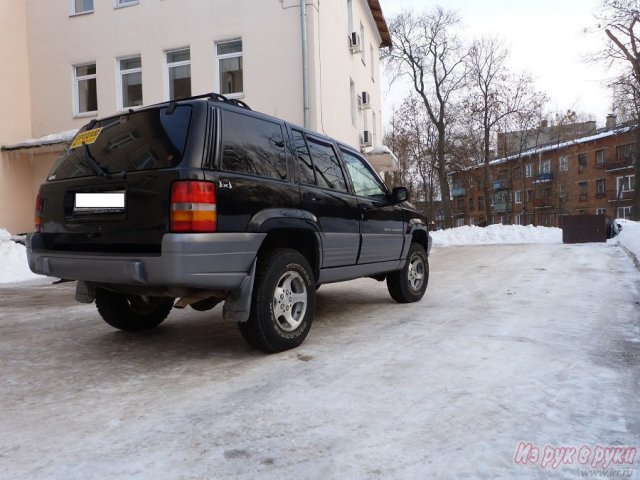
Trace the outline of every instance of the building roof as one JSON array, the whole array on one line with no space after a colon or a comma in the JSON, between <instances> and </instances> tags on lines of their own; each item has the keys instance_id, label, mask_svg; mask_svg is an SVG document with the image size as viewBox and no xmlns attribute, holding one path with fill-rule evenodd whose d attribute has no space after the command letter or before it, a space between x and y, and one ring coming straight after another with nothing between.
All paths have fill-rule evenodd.
<instances>
[{"instance_id":1,"label":"building roof","mask_svg":"<svg viewBox=\"0 0 640 480\"><path fill-rule=\"evenodd\" d=\"M612 130L606 130L596 134L578 138L558 143L549 144L537 147L501 158L490 161L489 164L494 165L529 156L556 150L580 144L598 140L612 136L631 132L637 127L633 125L631 126L625 126L616 128Z\"/></svg>"},{"instance_id":2,"label":"building roof","mask_svg":"<svg viewBox=\"0 0 640 480\"><path fill-rule=\"evenodd\" d=\"M380 5L379 0L368 0L368 3L376 23L380 36L382 40L380 47L391 47L391 39L389 31L388 26L385 19Z\"/></svg>"}]
</instances>

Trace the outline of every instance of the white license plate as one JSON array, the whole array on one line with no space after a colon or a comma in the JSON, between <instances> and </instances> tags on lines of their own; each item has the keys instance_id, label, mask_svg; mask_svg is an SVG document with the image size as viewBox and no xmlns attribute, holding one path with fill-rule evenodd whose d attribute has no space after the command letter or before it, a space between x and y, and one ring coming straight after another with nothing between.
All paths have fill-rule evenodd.
<instances>
[{"instance_id":1,"label":"white license plate","mask_svg":"<svg viewBox=\"0 0 640 480\"><path fill-rule=\"evenodd\" d=\"M85 212L98 213L102 211L106 212L119 211L123 211L125 208L125 194L124 190L119 192L91 193L75 193L75 199L74 210L77 212Z\"/></svg>"}]
</instances>

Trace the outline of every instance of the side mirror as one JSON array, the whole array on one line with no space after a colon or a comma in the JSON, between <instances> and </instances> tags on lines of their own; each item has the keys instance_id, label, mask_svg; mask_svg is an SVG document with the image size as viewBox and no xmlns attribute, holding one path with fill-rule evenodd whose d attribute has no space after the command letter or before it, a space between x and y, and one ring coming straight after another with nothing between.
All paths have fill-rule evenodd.
<instances>
[{"instance_id":1,"label":"side mirror","mask_svg":"<svg viewBox=\"0 0 640 480\"><path fill-rule=\"evenodd\" d=\"M397 187L393 189L391 196L391 200L392 204L398 204L407 201L408 197L408 191L406 187Z\"/></svg>"}]
</instances>

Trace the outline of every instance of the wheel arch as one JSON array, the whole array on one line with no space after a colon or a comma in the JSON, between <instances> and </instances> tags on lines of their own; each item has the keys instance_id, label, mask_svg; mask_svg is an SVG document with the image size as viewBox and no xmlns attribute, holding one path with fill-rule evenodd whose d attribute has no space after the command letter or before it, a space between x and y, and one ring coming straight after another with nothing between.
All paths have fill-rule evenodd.
<instances>
[{"instance_id":1,"label":"wheel arch","mask_svg":"<svg viewBox=\"0 0 640 480\"><path fill-rule=\"evenodd\" d=\"M315 280L318 281L320 266L322 262L322 249L320 231L316 217L309 212L298 209L266 209L255 215L251 220L249 226L249 231L267 234L258 251L258 256L268 249L279 248L290 248L299 252L306 258L313 271Z\"/></svg>"}]
</instances>

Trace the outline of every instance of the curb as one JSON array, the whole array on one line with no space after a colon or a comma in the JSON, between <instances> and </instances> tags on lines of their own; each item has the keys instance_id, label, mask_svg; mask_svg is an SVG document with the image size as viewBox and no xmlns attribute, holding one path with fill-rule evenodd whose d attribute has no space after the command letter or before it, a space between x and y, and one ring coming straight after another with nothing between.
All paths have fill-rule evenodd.
<instances>
[{"instance_id":1,"label":"curb","mask_svg":"<svg viewBox=\"0 0 640 480\"><path fill-rule=\"evenodd\" d=\"M618 246L620 246L632 260L635 266L639 271L640 269L640 261L636 255L634 253L619 242L618 241Z\"/></svg>"}]
</instances>

